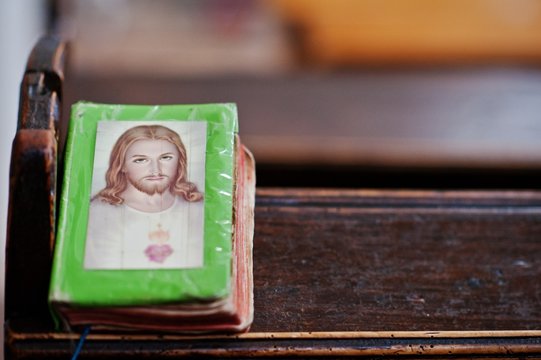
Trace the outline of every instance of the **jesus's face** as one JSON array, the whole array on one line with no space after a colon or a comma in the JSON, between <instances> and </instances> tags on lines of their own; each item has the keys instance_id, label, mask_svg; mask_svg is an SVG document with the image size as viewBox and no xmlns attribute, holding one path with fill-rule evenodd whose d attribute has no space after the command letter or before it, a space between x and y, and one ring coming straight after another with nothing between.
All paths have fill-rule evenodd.
<instances>
[{"instance_id":1,"label":"jesus's face","mask_svg":"<svg viewBox=\"0 0 541 360\"><path fill-rule=\"evenodd\" d=\"M127 150L124 162L123 170L126 174L129 182L138 190L151 195L160 194L169 189L171 184L176 180L179 160L179 153L175 145L165 140L160 140L142 139L134 142Z\"/></svg>"}]
</instances>

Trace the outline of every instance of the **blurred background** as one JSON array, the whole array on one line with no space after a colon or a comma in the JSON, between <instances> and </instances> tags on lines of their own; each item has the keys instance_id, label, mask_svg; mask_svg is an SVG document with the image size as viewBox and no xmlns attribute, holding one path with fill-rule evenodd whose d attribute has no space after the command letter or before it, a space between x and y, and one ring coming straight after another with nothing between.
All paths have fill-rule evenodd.
<instances>
[{"instance_id":1,"label":"blurred background","mask_svg":"<svg viewBox=\"0 0 541 360\"><path fill-rule=\"evenodd\" d=\"M50 31L71 40L71 50L64 92L65 117L72 102L83 100L112 103L139 103L143 104L237 102L242 140L256 155L258 186L463 189L540 189L541 180L541 2L537 0L159 0L10 0L0 2L1 55L0 110L2 125L2 219L6 218L9 152L16 124L19 89L27 56L38 35Z\"/></svg>"},{"instance_id":2,"label":"blurred background","mask_svg":"<svg viewBox=\"0 0 541 360\"><path fill-rule=\"evenodd\" d=\"M71 67L66 83L67 105L79 99L117 103L181 103L236 102L239 107L242 139L254 153L258 162L258 183L262 186L304 186L422 188L479 188L538 187L541 164L541 101L541 2L534 0L293 0L162 0L149 2L142 0L53 1L51 29L72 40Z\"/></svg>"}]
</instances>

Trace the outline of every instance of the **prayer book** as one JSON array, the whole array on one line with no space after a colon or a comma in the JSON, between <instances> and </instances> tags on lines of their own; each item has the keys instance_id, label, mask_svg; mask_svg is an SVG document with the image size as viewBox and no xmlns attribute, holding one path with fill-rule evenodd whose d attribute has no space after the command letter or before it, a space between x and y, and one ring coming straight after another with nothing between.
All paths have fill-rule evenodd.
<instances>
[{"instance_id":1,"label":"prayer book","mask_svg":"<svg viewBox=\"0 0 541 360\"><path fill-rule=\"evenodd\" d=\"M253 217L255 190L255 164L252 156L239 140L236 105L232 104L176 105L147 106L141 105L112 105L81 102L73 105L66 147L61 202L49 296L51 311L59 327L70 328L90 325L94 329L165 331L198 333L205 332L247 332L253 318L253 286L252 261Z\"/></svg>"}]
</instances>

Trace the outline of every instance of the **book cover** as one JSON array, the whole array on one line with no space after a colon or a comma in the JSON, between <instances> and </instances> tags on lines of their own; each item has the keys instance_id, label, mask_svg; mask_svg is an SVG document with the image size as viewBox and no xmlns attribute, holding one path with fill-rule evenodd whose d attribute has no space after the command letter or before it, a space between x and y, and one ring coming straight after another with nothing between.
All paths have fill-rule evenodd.
<instances>
[{"instance_id":1,"label":"book cover","mask_svg":"<svg viewBox=\"0 0 541 360\"><path fill-rule=\"evenodd\" d=\"M141 330L161 332L201 333L218 332L243 332L248 330L253 320L253 296L252 245L254 225L255 185L255 164L253 158L237 137L236 144L235 181L234 188L232 253L231 292L227 297L211 301L190 301L171 304L152 304L137 306L89 306L81 307L73 304L53 302L52 306L61 316L68 328L91 325L94 330L121 331Z\"/></svg>"},{"instance_id":2,"label":"book cover","mask_svg":"<svg viewBox=\"0 0 541 360\"><path fill-rule=\"evenodd\" d=\"M81 102L73 106L66 148L63 185L49 297L51 302L79 307L160 305L217 301L231 295L234 176L235 168L235 138L238 131L237 112L234 104L179 105L148 106L142 105L110 105Z\"/></svg>"}]
</instances>

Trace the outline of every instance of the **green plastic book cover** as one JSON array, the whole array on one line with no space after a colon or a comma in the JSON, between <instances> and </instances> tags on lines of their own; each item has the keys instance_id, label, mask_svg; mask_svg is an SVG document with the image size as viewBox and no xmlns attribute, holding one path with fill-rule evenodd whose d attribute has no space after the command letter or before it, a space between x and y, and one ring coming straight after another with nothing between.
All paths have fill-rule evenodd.
<instances>
[{"instance_id":1,"label":"green plastic book cover","mask_svg":"<svg viewBox=\"0 0 541 360\"><path fill-rule=\"evenodd\" d=\"M236 106L232 104L178 105L147 106L143 105L110 105L81 102L73 105L66 146L64 173L49 300L79 306L112 306L160 304L215 300L229 296L231 289L232 223L234 168L234 142L238 127Z\"/></svg>"}]
</instances>

